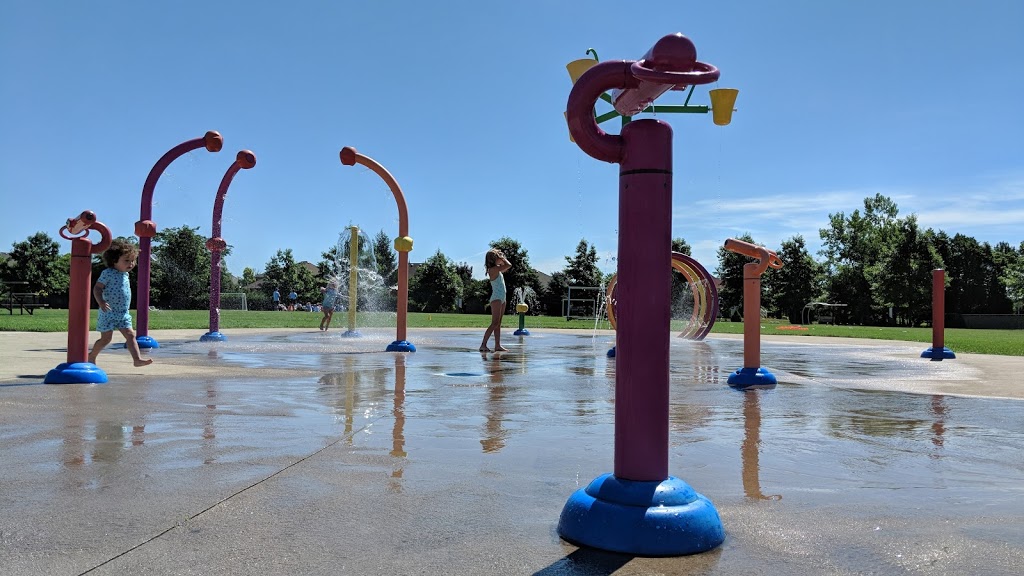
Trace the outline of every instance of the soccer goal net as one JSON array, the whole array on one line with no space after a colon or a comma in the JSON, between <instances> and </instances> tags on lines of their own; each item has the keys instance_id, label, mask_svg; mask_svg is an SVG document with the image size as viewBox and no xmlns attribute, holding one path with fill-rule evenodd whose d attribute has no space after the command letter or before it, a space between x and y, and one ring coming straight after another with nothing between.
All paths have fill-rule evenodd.
<instances>
[{"instance_id":1,"label":"soccer goal net","mask_svg":"<svg viewBox=\"0 0 1024 576\"><path fill-rule=\"evenodd\" d=\"M601 287L568 286L567 297L562 299L562 315L566 320L579 319L595 319L603 314L604 291Z\"/></svg>"},{"instance_id":2,"label":"soccer goal net","mask_svg":"<svg viewBox=\"0 0 1024 576\"><path fill-rule=\"evenodd\" d=\"M238 310L247 311L247 301L245 293L221 293L220 298L220 310Z\"/></svg>"}]
</instances>

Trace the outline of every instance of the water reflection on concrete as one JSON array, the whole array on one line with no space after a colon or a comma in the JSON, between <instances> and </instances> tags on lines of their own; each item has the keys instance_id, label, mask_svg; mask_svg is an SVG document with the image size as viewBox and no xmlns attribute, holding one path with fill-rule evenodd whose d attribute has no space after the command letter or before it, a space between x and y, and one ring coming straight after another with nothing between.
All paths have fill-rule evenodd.
<instances>
[{"instance_id":1,"label":"water reflection on concrete","mask_svg":"<svg viewBox=\"0 0 1024 576\"><path fill-rule=\"evenodd\" d=\"M154 379L97 386L6 388L0 411L0 441L9 474L4 486L0 562L38 574L60 565L79 571L137 545L139 534L160 534L172 518L198 524L208 508L258 485L314 516L305 503L353 497L347 506L419 511L416 516L383 511L365 528L374 536L350 543L354 550L378 550L395 520L487 545L462 532L468 522L481 534L512 533L534 556L491 551L510 560L536 557L528 572L562 573L581 556L551 534L562 503L575 488L612 467L615 361L606 357L610 336L542 333L512 341L508 353L477 353L477 331L417 333L415 354L384 354L388 333L358 341L324 333L252 336L215 344L162 342L163 362L219 367L242 374L224 378ZM966 368L950 363L915 362L854 346L841 349L766 344L762 359L781 381L777 389L739 392L726 387L725 378L742 363L742 342L713 339L703 342L671 342L670 470L716 502L729 533L726 549L702 570L750 569L769 556L793 573L855 573L866 565L851 549L872 558L867 567L885 573L933 564L935 573L957 573L958 567L980 565L997 574L1024 555L1024 478L1022 402L901 391L923 368L931 381L962 377ZM957 552L909 555L907 538L929 541ZM615 569L674 573L666 565L625 560ZM491 514L467 517L444 510L493 507ZM317 518L327 532L341 530L342 518ZM90 550L87 554L59 560L61 546ZM86 533L99 522L114 536L104 540ZM993 516L1014 527L999 532L987 526ZM805 562L814 554L832 555L827 566ZM257 512L278 519L287 512L270 507ZM473 573L441 562L444 573ZM428 560L434 551L416 549ZM909 531L901 518L917 523Z\"/></svg>"}]
</instances>

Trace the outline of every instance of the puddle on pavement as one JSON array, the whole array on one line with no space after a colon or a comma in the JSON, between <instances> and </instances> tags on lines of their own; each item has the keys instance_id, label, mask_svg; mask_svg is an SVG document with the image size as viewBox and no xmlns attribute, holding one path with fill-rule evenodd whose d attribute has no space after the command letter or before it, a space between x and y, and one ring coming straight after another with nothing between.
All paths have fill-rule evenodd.
<instances>
[{"instance_id":1,"label":"puddle on pavement","mask_svg":"<svg viewBox=\"0 0 1024 576\"><path fill-rule=\"evenodd\" d=\"M92 466L112 467L123 461L157 471L193 469L216 463L275 462L308 453L334 442L400 461L418 453L457 447L489 455L582 438L587 450L612 452L615 360L605 357L612 338L561 334L506 338L507 354L478 353L479 331L413 333L416 354L384 353L393 333L379 332L357 340L324 333L232 337L224 343L169 342L160 349L167 361L241 368L295 370L294 376L153 380L125 393L125 387L65 388L39 408L58 419L61 438L4 425L1 436L14 452L35 453L36 471L43 474ZM954 362L938 363L888 357L877 348L765 343L761 358L781 381L777 389L742 393L726 386L727 375L742 365L742 344L739 340L673 341L671 347L670 462L695 486L713 485L743 501L779 500L799 494L803 502L827 501L854 491L859 500L885 502L908 498L922 505L951 498L1024 511L1024 466L1017 450L1024 440L1019 401L905 393L898 390L901 381L923 374L933 380L962 378L964 368ZM161 447L152 460L140 463L133 451L140 446Z\"/></svg>"}]
</instances>

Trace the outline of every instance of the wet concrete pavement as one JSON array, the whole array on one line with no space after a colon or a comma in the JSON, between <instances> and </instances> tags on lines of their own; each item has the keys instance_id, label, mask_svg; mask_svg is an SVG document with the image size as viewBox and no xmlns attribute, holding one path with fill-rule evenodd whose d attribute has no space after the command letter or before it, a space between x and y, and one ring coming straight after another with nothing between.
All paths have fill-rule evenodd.
<instances>
[{"instance_id":1,"label":"wet concrete pavement","mask_svg":"<svg viewBox=\"0 0 1024 576\"><path fill-rule=\"evenodd\" d=\"M522 339L506 334L507 354L479 354L479 330L410 331L416 354L383 353L394 332L366 331L359 341L310 330L285 331L228 331L228 343L197 343L199 331L158 331L153 366L134 369L126 350L105 351L100 360L111 381L103 385L42 385L42 376L64 359L65 334L0 334L0 574L892 574L1020 574L1024 565L1024 406L1023 359L959 354L955 361L920 360L921 344L789 337L764 339L762 361L781 381L777 390L742 393L729 389L724 379L743 363L741 340L720 335L702 344L672 339L670 472L713 500L726 528L726 542L716 551L688 557L638 558L581 549L559 540L555 530L561 509L574 490L613 468L614 362L605 357L611 335L540 330Z\"/></svg>"}]
</instances>

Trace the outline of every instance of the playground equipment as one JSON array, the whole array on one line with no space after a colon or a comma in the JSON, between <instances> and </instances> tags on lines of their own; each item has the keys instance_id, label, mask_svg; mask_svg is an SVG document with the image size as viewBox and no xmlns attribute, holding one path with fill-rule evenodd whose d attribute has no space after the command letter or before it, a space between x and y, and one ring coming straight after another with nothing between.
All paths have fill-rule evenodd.
<instances>
[{"instance_id":1,"label":"playground equipment","mask_svg":"<svg viewBox=\"0 0 1024 576\"><path fill-rule=\"evenodd\" d=\"M584 152L598 160L620 164L619 192L618 301L620 312L617 331L614 473L601 475L571 496L560 514L557 533L570 542L627 554L663 556L697 553L712 549L724 542L724 530L715 506L680 479L668 475L670 273L664 263L671 261L672 166L672 127L652 118L627 123L626 118L647 109L663 92L717 81L719 69L697 60L694 44L680 33L661 37L639 61L612 61L592 64L578 77L569 96L566 115L572 139ZM615 114L624 116L620 135L606 134L598 125L602 117L594 116L594 107L599 98L613 103ZM616 89L614 98L604 93Z\"/></svg>"},{"instance_id":2,"label":"playground equipment","mask_svg":"<svg viewBox=\"0 0 1024 576\"><path fill-rule=\"evenodd\" d=\"M106 383L108 379L106 373L88 360L88 336L89 332L92 266L92 255L104 252L112 242L111 232L106 226L97 220L94 212L86 210L77 217L69 219L59 232L60 236L72 242L68 312L68 337L67 360L48 372L43 382L49 384L92 383ZM87 238L92 229L100 233L100 241L94 244Z\"/></svg>"},{"instance_id":3,"label":"playground equipment","mask_svg":"<svg viewBox=\"0 0 1024 576\"><path fill-rule=\"evenodd\" d=\"M242 169L252 169L256 163L256 156L250 150L243 150L238 152L236 159L225 173L219 186L214 204L211 236L206 243L207 249L211 251L210 294L210 317L209 332L200 337L200 341L223 341L228 338L219 332L221 273L221 252L226 249L227 243L221 236L222 210L228 188L235 174Z\"/></svg>"},{"instance_id":4,"label":"playground equipment","mask_svg":"<svg viewBox=\"0 0 1024 576\"><path fill-rule=\"evenodd\" d=\"M777 379L771 372L760 366L760 292L760 277L768 268L779 269L784 265L776 253L763 247L729 237L725 242L724 246L726 250L757 259L744 265L743 311L744 345L744 367L731 374L727 380L728 385L738 389L745 389L754 387L771 388L777 386Z\"/></svg>"},{"instance_id":5,"label":"playground equipment","mask_svg":"<svg viewBox=\"0 0 1024 576\"><path fill-rule=\"evenodd\" d=\"M597 97L613 106L614 110L595 117L597 125L620 116L623 127L631 121L631 116L640 113L712 113L713 122L717 125L724 126L730 124L739 90L730 88L720 88L708 90L712 106L688 104L697 84L661 84L660 80L647 76L651 80L641 79L641 89L631 90L614 89L609 93L602 93ZM585 51L594 57L571 61L565 66L574 85L587 70L599 63L597 52L592 48ZM683 105L653 105L654 99L670 90L682 90L689 89ZM576 142L571 134L570 141ZM568 123L568 111L565 116Z\"/></svg>"},{"instance_id":6,"label":"playground equipment","mask_svg":"<svg viewBox=\"0 0 1024 576\"><path fill-rule=\"evenodd\" d=\"M344 147L340 152L340 159L342 164L348 166L358 164L368 167L378 175L388 185L396 200L399 214L399 234L394 242L394 246L399 255L398 270L398 292L396 312L397 317L396 340L386 347L386 351L412 352L416 350L414 345L406 339L407 324L409 252L413 249L413 239L408 236L408 218L407 207L404 195L396 180L383 166L372 159L359 153L352 147Z\"/></svg>"},{"instance_id":7,"label":"playground equipment","mask_svg":"<svg viewBox=\"0 0 1024 576\"><path fill-rule=\"evenodd\" d=\"M358 272L359 250L359 228L353 225L349 227L350 232L349 241L349 253L348 304L347 318L348 324L347 329L343 334L344 337L359 337L360 333L356 329L358 294Z\"/></svg>"},{"instance_id":8,"label":"playground equipment","mask_svg":"<svg viewBox=\"0 0 1024 576\"><path fill-rule=\"evenodd\" d=\"M519 317L519 327L513 334L519 336L529 336L530 332L525 327L525 316L529 309L526 299L530 296L536 296L532 288L526 286L516 288L513 293L513 297L516 302L515 309Z\"/></svg>"},{"instance_id":9,"label":"playground equipment","mask_svg":"<svg viewBox=\"0 0 1024 576\"><path fill-rule=\"evenodd\" d=\"M941 361L945 359L955 359L955 353L944 345L944 325L945 307L944 303L945 281L945 269L933 269L932 274L932 287L933 291L932 306L932 346L921 353L921 358L929 358L933 361Z\"/></svg>"},{"instance_id":10,"label":"playground equipment","mask_svg":"<svg viewBox=\"0 0 1024 576\"><path fill-rule=\"evenodd\" d=\"M694 301L694 306L686 325L677 337L694 340L703 340L711 330L718 315L719 307L718 291L713 278L701 264L689 256L676 252L671 253L671 268L682 274L686 280ZM615 312L617 274L613 274L609 280L606 294L608 318L612 328L616 330L617 322Z\"/></svg>"},{"instance_id":11,"label":"playground equipment","mask_svg":"<svg viewBox=\"0 0 1024 576\"><path fill-rule=\"evenodd\" d=\"M220 134L215 131L208 131L204 136L181 143L164 154L152 168L144 184L142 193L140 219L135 225L135 235L139 237L138 280L137 309L138 320L137 335L136 339L140 348L157 348L160 344L148 335L148 330L151 275L151 248L152 238L157 233L156 224L152 220L152 199L157 181L165 170L175 159L188 152L202 147L211 152L219 152L223 146L223 140Z\"/></svg>"}]
</instances>

